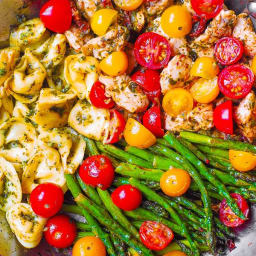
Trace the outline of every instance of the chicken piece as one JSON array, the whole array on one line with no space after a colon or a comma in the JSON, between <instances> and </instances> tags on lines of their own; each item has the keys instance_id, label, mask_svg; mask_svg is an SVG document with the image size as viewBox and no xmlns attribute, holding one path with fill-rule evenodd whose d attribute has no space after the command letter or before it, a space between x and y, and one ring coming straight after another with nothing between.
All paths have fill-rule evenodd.
<instances>
[{"instance_id":1,"label":"chicken piece","mask_svg":"<svg viewBox=\"0 0 256 256\"><path fill-rule=\"evenodd\" d=\"M254 57L256 54L256 34L254 30L253 24L248 14L244 13L241 13L237 18L237 22L235 27L233 31L233 36L239 39L244 43L245 53L247 55L251 57Z\"/></svg>"},{"instance_id":2,"label":"chicken piece","mask_svg":"<svg viewBox=\"0 0 256 256\"><path fill-rule=\"evenodd\" d=\"M199 130L209 130L214 126L213 123L213 108L212 104L200 104L187 114L183 113L176 117L172 117L166 114L165 115L165 129L174 132L178 132L182 130L198 131Z\"/></svg>"},{"instance_id":3,"label":"chicken piece","mask_svg":"<svg viewBox=\"0 0 256 256\"><path fill-rule=\"evenodd\" d=\"M132 113L137 112L144 112L147 107L149 103L147 96L143 93L140 87L130 79L130 77L125 75L114 77L110 77L101 75L98 80L105 85L106 93L107 96L111 97L115 101L118 106Z\"/></svg>"},{"instance_id":4,"label":"chicken piece","mask_svg":"<svg viewBox=\"0 0 256 256\"><path fill-rule=\"evenodd\" d=\"M157 1L145 1L144 4L145 9L147 16L152 16L161 14L165 9L173 3L173 1L171 0L159 0Z\"/></svg>"},{"instance_id":5,"label":"chicken piece","mask_svg":"<svg viewBox=\"0 0 256 256\"><path fill-rule=\"evenodd\" d=\"M235 110L235 115L238 126L240 129L243 135L249 139L249 141L252 141L256 136L256 97L254 93L255 92L250 92L240 103L238 107Z\"/></svg>"},{"instance_id":6,"label":"chicken piece","mask_svg":"<svg viewBox=\"0 0 256 256\"><path fill-rule=\"evenodd\" d=\"M140 9L137 9L133 11L125 11L121 9L119 9L119 16L118 23L128 28L128 30L133 30L137 32L140 32L143 28L146 22L146 19L144 10Z\"/></svg>"},{"instance_id":7,"label":"chicken piece","mask_svg":"<svg viewBox=\"0 0 256 256\"><path fill-rule=\"evenodd\" d=\"M183 1L182 5L187 8L188 11L193 15L197 14L196 13L192 7L191 2L191 0L183 0L182 3Z\"/></svg>"},{"instance_id":8,"label":"chicken piece","mask_svg":"<svg viewBox=\"0 0 256 256\"><path fill-rule=\"evenodd\" d=\"M192 65L192 61L188 56L182 55L175 55L177 56L173 57L166 68L164 68L160 75L160 80L161 90L164 95L168 90L169 90L175 87L180 87L184 86L184 83L189 80L190 76L190 70Z\"/></svg>"},{"instance_id":9,"label":"chicken piece","mask_svg":"<svg viewBox=\"0 0 256 256\"><path fill-rule=\"evenodd\" d=\"M119 51L123 49L125 46L128 39L128 34L129 36L128 30L126 27L120 26L116 26L118 27L112 29L108 31L105 35L94 38L89 41L82 47L82 51L86 56L91 55L100 60L101 60L106 57L111 53L115 51Z\"/></svg>"}]
</instances>

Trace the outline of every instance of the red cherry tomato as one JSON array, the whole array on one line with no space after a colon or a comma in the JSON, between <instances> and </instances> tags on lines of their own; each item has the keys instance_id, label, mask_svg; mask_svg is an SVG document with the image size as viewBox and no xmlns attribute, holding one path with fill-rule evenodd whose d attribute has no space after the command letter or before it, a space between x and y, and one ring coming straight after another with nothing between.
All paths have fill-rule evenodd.
<instances>
[{"instance_id":1,"label":"red cherry tomato","mask_svg":"<svg viewBox=\"0 0 256 256\"><path fill-rule=\"evenodd\" d=\"M215 126L218 130L227 134L233 134L233 110L232 101L227 101L217 106L214 111L213 118L214 124Z\"/></svg>"},{"instance_id":2,"label":"red cherry tomato","mask_svg":"<svg viewBox=\"0 0 256 256\"><path fill-rule=\"evenodd\" d=\"M136 188L130 185L123 185L114 190L114 191L111 196L112 200L115 205L121 209L126 211L130 211L134 210L139 207L142 201L142 195L140 191Z\"/></svg>"},{"instance_id":3,"label":"red cherry tomato","mask_svg":"<svg viewBox=\"0 0 256 256\"><path fill-rule=\"evenodd\" d=\"M245 97L251 90L255 80L255 77L252 71L252 70L245 66L240 64L236 64L227 67L220 72L218 79L218 83L220 91L226 96L233 99L240 99Z\"/></svg>"},{"instance_id":4,"label":"red cherry tomato","mask_svg":"<svg viewBox=\"0 0 256 256\"><path fill-rule=\"evenodd\" d=\"M203 16L207 19L210 19L216 17L220 12L223 8L224 4L224 0L191 0L191 3L192 7L197 14L201 16Z\"/></svg>"},{"instance_id":5,"label":"red cherry tomato","mask_svg":"<svg viewBox=\"0 0 256 256\"><path fill-rule=\"evenodd\" d=\"M229 65L237 63L242 57L243 56L244 48L243 43L239 40L233 37L224 37L217 41L217 42L215 46L215 56L219 63L221 63L223 65Z\"/></svg>"},{"instance_id":6,"label":"red cherry tomato","mask_svg":"<svg viewBox=\"0 0 256 256\"><path fill-rule=\"evenodd\" d=\"M226 201L226 199L225 199L221 202L220 207L220 209L219 214L221 222L225 225L232 228L237 227L241 225L246 221L244 220L243 220L234 214L230 207L228 205ZM239 194L235 193L232 193L231 196L236 200L237 204L243 213L245 217L248 217L249 213L249 207L246 200Z\"/></svg>"},{"instance_id":7,"label":"red cherry tomato","mask_svg":"<svg viewBox=\"0 0 256 256\"><path fill-rule=\"evenodd\" d=\"M117 142L122 138L124 129L125 129L125 125L126 123L124 118L122 114L116 110L110 110L110 133L108 139L104 142L107 144L112 144Z\"/></svg>"},{"instance_id":8,"label":"red cherry tomato","mask_svg":"<svg viewBox=\"0 0 256 256\"><path fill-rule=\"evenodd\" d=\"M52 183L45 183L37 186L32 192L30 196L30 200L31 206L34 212L38 215L42 217L47 218L51 217L57 214L61 208L64 200L64 195L62 189L58 186Z\"/></svg>"},{"instance_id":9,"label":"red cherry tomato","mask_svg":"<svg viewBox=\"0 0 256 256\"><path fill-rule=\"evenodd\" d=\"M101 82L97 81L98 82L95 82L91 89L89 97L91 102L95 107L100 108L109 109L113 108L115 104L112 98L106 96L105 93L105 87Z\"/></svg>"},{"instance_id":10,"label":"red cherry tomato","mask_svg":"<svg viewBox=\"0 0 256 256\"><path fill-rule=\"evenodd\" d=\"M155 136L160 137L160 138L164 136L164 131L162 128L161 111L159 106L154 106L147 110L143 117L143 125L152 132Z\"/></svg>"},{"instance_id":11,"label":"red cherry tomato","mask_svg":"<svg viewBox=\"0 0 256 256\"><path fill-rule=\"evenodd\" d=\"M47 2L46 2L41 9L40 14L40 18L44 24L46 28L47 28L52 31L58 33L63 33L70 28L72 20L72 13L71 6L69 0L51 0Z\"/></svg>"},{"instance_id":12,"label":"red cherry tomato","mask_svg":"<svg viewBox=\"0 0 256 256\"><path fill-rule=\"evenodd\" d=\"M206 27L207 21L207 19L206 18L202 16L194 15L192 18L192 24L193 22L192 30L189 35L191 37L197 37L203 33Z\"/></svg>"},{"instance_id":13,"label":"red cherry tomato","mask_svg":"<svg viewBox=\"0 0 256 256\"><path fill-rule=\"evenodd\" d=\"M138 63L143 66L152 69L160 69L167 65L171 56L171 48L169 43L167 39L160 35L153 32L147 32L142 34L137 38L137 39L135 43L134 50L135 57Z\"/></svg>"},{"instance_id":14,"label":"red cherry tomato","mask_svg":"<svg viewBox=\"0 0 256 256\"><path fill-rule=\"evenodd\" d=\"M114 169L112 164L109 158L103 155L94 155L96 156L91 156L85 159L81 166L80 167L79 171L79 175L85 184L90 185L94 187L98 187L102 189L103 190L105 190L110 187L114 178Z\"/></svg>"},{"instance_id":15,"label":"red cherry tomato","mask_svg":"<svg viewBox=\"0 0 256 256\"><path fill-rule=\"evenodd\" d=\"M132 78L132 80L141 86L144 92L148 97L153 102L160 98L161 93L160 78L160 73L154 70L147 69L145 70L141 70L134 73L131 78Z\"/></svg>"},{"instance_id":16,"label":"red cherry tomato","mask_svg":"<svg viewBox=\"0 0 256 256\"><path fill-rule=\"evenodd\" d=\"M65 248L71 246L76 237L77 231L77 229L75 223L68 216L64 215L56 215L48 220L46 226L46 230L44 233L45 238L48 243L52 246L58 248Z\"/></svg>"},{"instance_id":17,"label":"red cherry tomato","mask_svg":"<svg viewBox=\"0 0 256 256\"><path fill-rule=\"evenodd\" d=\"M142 224L139 231L141 240L144 245L149 249L159 251L157 250L162 250L168 246L173 239L174 237L172 230L163 224L158 222L152 221L146 221L142 223Z\"/></svg>"}]
</instances>

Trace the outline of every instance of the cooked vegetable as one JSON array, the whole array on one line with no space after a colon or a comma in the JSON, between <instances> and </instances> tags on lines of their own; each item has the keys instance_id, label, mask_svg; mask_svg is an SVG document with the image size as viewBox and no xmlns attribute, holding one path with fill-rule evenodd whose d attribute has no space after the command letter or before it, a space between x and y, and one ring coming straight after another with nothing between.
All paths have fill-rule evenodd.
<instances>
[{"instance_id":1,"label":"cooked vegetable","mask_svg":"<svg viewBox=\"0 0 256 256\"><path fill-rule=\"evenodd\" d=\"M115 4L122 9L126 11L131 11L137 9L143 2L143 0L114 0Z\"/></svg>"},{"instance_id":2,"label":"cooked vegetable","mask_svg":"<svg viewBox=\"0 0 256 256\"><path fill-rule=\"evenodd\" d=\"M229 159L233 167L237 170L243 172L249 171L255 168L256 166L256 157L254 154L242 151L230 150L229 151Z\"/></svg>"}]
</instances>

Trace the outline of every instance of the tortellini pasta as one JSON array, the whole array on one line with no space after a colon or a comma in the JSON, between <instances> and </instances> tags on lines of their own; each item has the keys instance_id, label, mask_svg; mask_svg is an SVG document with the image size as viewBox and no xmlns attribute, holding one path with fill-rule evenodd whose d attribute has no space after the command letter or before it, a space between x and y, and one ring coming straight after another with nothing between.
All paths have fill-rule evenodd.
<instances>
[{"instance_id":1,"label":"tortellini pasta","mask_svg":"<svg viewBox=\"0 0 256 256\"><path fill-rule=\"evenodd\" d=\"M11 228L11 229L16 236L19 242L26 248L33 248L37 246L40 242L43 234L43 230L46 223L46 219L39 216L34 213L30 205L26 203L19 203L14 205L7 211L6 216L8 222Z\"/></svg>"},{"instance_id":2,"label":"tortellini pasta","mask_svg":"<svg viewBox=\"0 0 256 256\"><path fill-rule=\"evenodd\" d=\"M98 79L98 75L99 65L98 60L93 57L89 56L85 57L82 53L77 55L72 55L68 56L65 60L64 69L64 75L66 80L70 85L71 83L72 88L77 94L77 96L81 99L85 99L89 100L89 94L92 86Z\"/></svg>"},{"instance_id":3,"label":"tortellini pasta","mask_svg":"<svg viewBox=\"0 0 256 256\"><path fill-rule=\"evenodd\" d=\"M1 124L5 121L10 118L13 113L14 105L13 107L13 102L11 96L7 96L5 92L3 87L0 87L0 124Z\"/></svg>"}]
</instances>

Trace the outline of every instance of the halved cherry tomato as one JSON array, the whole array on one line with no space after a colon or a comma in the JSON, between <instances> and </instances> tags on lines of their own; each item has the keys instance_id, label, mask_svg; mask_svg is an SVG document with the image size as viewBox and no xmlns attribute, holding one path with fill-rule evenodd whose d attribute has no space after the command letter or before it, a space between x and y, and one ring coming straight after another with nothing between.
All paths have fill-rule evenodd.
<instances>
[{"instance_id":1,"label":"halved cherry tomato","mask_svg":"<svg viewBox=\"0 0 256 256\"><path fill-rule=\"evenodd\" d=\"M180 251L174 251L170 252L166 254L163 255L165 256L187 256L184 252Z\"/></svg>"},{"instance_id":2,"label":"halved cherry tomato","mask_svg":"<svg viewBox=\"0 0 256 256\"><path fill-rule=\"evenodd\" d=\"M234 214L230 207L228 205L226 201L226 199L225 199L221 202L220 207L220 209L219 214L221 222L228 227L233 227L231 228L237 227L241 225L246 221L244 220L243 220ZM232 193L231 196L232 197L236 200L238 206L241 210L246 218L249 214L249 207L246 200L239 194L235 193Z\"/></svg>"},{"instance_id":3,"label":"halved cherry tomato","mask_svg":"<svg viewBox=\"0 0 256 256\"><path fill-rule=\"evenodd\" d=\"M164 136L164 131L162 127L161 112L160 107L158 106L154 106L152 107L146 111L143 117L143 125L155 135L155 136L160 138Z\"/></svg>"},{"instance_id":4,"label":"halved cherry tomato","mask_svg":"<svg viewBox=\"0 0 256 256\"><path fill-rule=\"evenodd\" d=\"M219 75L218 82L219 87L221 92L226 96L233 99L240 99L245 97L251 90L255 80L255 77L252 71L252 70L245 66L240 64L236 64L227 67L221 71Z\"/></svg>"},{"instance_id":5,"label":"halved cherry tomato","mask_svg":"<svg viewBox=\"0 0 256 256\"><path fill-rule=\"evenodd\" d=\"M134 210L139 207L142 201L142 195L140 191L136 188L130 185L123 185L114 190L114 191L111 196L113 202L116 206L125 211L130 211Z\"/></svg>"},{"instance_id":6,"label":"halved cherry tomato","mask_svg":"<svg viewBox=\"0 0 256 256\"><path fill-rule=\"evenodd\" d=\"M168 246L173 239L174 235L171 229L163 224L158 222L152 221L146 221L142 223L142 224L139 231L141 240L144 245L148 248L152 250L156 250L157 251L162 250Z\"/></svg>"},{"instance_id":7,"label":"halved cherry tomato","mask_svg":"<svg viewBox=\"0 0 256 256\"><path fill-rule=\"evenodd\" d=\"M126 11L131 11L137 9L143 2L143 0L114 0L114 2L117 6Z\"/></svg>"},{"instance_id":8,"label":"halved cherry tomato","mask_svg":"<svg viewBox=\"0 0 256 256\"><path fill-rule=\"evenodd\" d=\"M115 103L112 99L112 98L106 96L105 93L105 85L98 81L96 82L95 82L91 89L89 97L90 97L90 100L93 105L98 108L110 109L114 107Z\"/></svg>"},{"instance_id":9,"label":"halved cherry tomato","mask_svg":"<svg viewBox=\"0 0 256 256\"><path fill-rule=\"evenodd\" d=\"M161 27L166 34L170 37L175 38L179 38L183 37L188 34L189 34L192 28L192 18L190 13L187 9L186 7L178 5L173 5L165 10L162 15L161 18Z\"/></svg>"},{"instance_id":10,"label":"halved cherry tomato","mask_svg":"<svg viewBox=\"0 0 256 256\"><path fill-rule=\"evenodd\" d=\"M52 183L43 183L45 184L40 184L34 189L33 190L30 196L30 203L33 210L36 214L42 217L47 218L51 217L55 215L59 212L62 207L62 206L64 199L64 195L62 190L59 186Z\"/></svg>"},{"instance_id":11,"label":"halved cherry tomato","mask_svg":"<svg viewBox=\"0 0 256 256\"><path fill-rule=\"evenodd\" d=\"M192 17L192 29L189 35L191 37L197 37L203 33L206 27L207 22L206 18L201 16L195 15L193 16Z\"/></svg>"},{"instance_id":12,"label":"halved cherry tomato","mask_svg":"<svg viewBox=\"0 0 256 256\"><path fill-rule=\"evenodd\" d=\"M75 239L76 238L77 230L76 226L73 220L67 216L62 214L63 215L57 215L49 219L46 224L45 229L44 235L47 242L52 246L58 248L65 248L71 246Z\"/></svg>"},{"instance_id":13,"label":"halved cherry tomato","mask_svg":"<svg viewBox=\"0 0 256 256\"><path fill-rule=\"evenodd\" d=\"M164 173L161 178L160 181L160 186L162 191L167 195L173 197L180 196L184 194L189 189L191 182L191 178L187 171L181 169L177 169L173 168Z\"/></svg>"},{"instance_id":14,"label":"halved cherry tomato","mask_svg":"<svg viewBox=\"0 0 256 256\"><path fill-rule=\"evenodd\" d=\"M91 156L86 158L80 167L79 171L79 175L85 184L90 185L94 187L98 187L103 190L105 190L110 187L114 178L114 169L112 164L109 158L103 155L94 155L96 156Z\"/></svg>"},{"instance_id":15,"label":"halved cherry tomato","mask_svg":"<svg viewBox=\"0 0 256 256\"><path fill-rule=\"evenodd\" d=\"M214 18L214 17L218 15L223 8L224 4L224 0L191 0L191 3L192 7L194 10L198 15L206 17L208 19Z\"/></svg>"},{"instance_id":16,"label":"halved cherry tomato","mask_svg":"<svg viewBox=\"0 0 256 256\"><path fill-rule=\"evenodd\" d=\"M116 110L114 109L112 110L110 110L110 133L108 139L104 142L107 144L112 144L117 142L122 138L124 129L125 129L125 125L126 123L124 118L122 114Z\"/></svg>"},{"instance_id":17,"label":"halved cherry tomato","mask_svg":"<svg viewBox=\"0 0 256 256\"><path fill-rule=\"evenodd\" d=\"M229 150L229 159L233 167L237 170L242 172L246 172L251 170L255 168L256 166L256 155L253 154L248 152L232 150Z\"/></svg>"},{"instance_id":18,"label":"halved cherry tomato","mask_svg":"<svg viewBox=\"0 0 256 256\"><path fill-rule=\"evenodd\" d=\"M40 11L40 18L44 24L46 28L47 28L54 32L59 33L63 33L70 28L72 20L72 15L71 6L69 0L50 0L44 4Z\"/></svg>"},{"instance_id":19,"label":"halved cherry tomato","mask_svg":"<svg viewBox=\"0 0 256 256\"><path fill-rule=\"evenodd\" d=\"M156 137L145 127L140 123L134 119L133 118L129 118L126 124L124 132L124 137L126 141L129 145L144 149L145 148L147 148L153 145L156 141Z\"/></svg>"},{"instance_id":20,"label":"halved cherry tomato","mask_svg":"<svg viewBox=\"0 0 256 256\"><path fill-rule=\"evenodd\" d=\"M217 60L217 61L223 65L229 65L237 63L242 57L243 56L244 48L243 44L239 39L232 37L224 37L217 41L217 42L215 46L215 56Z\"/></svg>"},{"instance_id":21,"label":"halved cherry tomato","mask_svg":"<svg viewBox=\"0 0 256 256\"><path fill-rule=\"evenodd\" d=\"M147 32L142 34L141 34L137 39L135 43L134 50L135 57L138 63L141 65L150 69L160 69L164 67L168 63L172 53L170 45L167 39L160 35L153 32Z\"/></svg>"},{"instance_id":22,"label":"halved cherry tomato","mask_svg":"<svg viewBox=\"0 0 256 256\"><path fill-rule=\"evenodd\" d=\"M213 121L215 126L218 130L227 134L233 134L233 108L232 101L227 101L217 106L214 111L213 117Z\"/></svg>"},{"instance_id":23,"label":"halved cherry tomato","mask_svg":"<svg viewBox=\"0 0 256 256\"><path fill-rule=\"evenodd\" d=\"M73 247L72 252L72 256L106 256L106 249L104 244L98 237L92 236L87 236L78 240Z\"/></svg>"}]
</instances>

